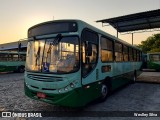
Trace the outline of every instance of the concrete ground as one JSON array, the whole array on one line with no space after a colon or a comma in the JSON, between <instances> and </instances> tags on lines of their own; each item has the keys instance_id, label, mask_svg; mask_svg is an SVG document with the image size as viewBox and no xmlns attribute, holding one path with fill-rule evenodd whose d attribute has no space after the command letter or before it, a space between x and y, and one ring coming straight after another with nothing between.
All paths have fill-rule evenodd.
<instances>
[{"instance_id":1,"label":"concrete ground","mask_svg":"<svg viewBox=\"0 0 160 120\"><path fill-rule=\"evenodd\" d=\"M137 81L139 82L143 82L156 83L160 83L160 72L155 72L151 71L153 72L148 71L147 72L143 72L139 77L138 75Z\"/></svg>"},{"instance_id":2,"label":"concrete ground","mask_svg":"<svg viewBox=\"0 0 160 120\"><path fill-rule=\"evenodd\" d=\"M90 104L87 106L82 110L52 105L42 102L30 99L24 95L24 74L20 73L18 73L0 74L0 111L39 111L41 112L52 111L54 115L54 111L59 111L63 113L69 111L77 112L81 114L82 116L82 117L60 117L28 118L0 118L0 120L34 120L54 120L52 119L61 120L76 120L74 119L81 120L94 120L92 119L101 120L136 120L134 119L146 120L150 119L151 120L159 120L160 118L158 117L136 117L134 116L134 112L138 112L140 113L144 111L148 111L151 112L156 113L156 111L160 111L160 84L154 84L146 82L143 80L148 80L159 81L159 76L160 74L156 72L144 72L138 77L137 81L141 81L134 84L130 84L115 92L110 96L109 96L105 102L101 103L95 103ZM112 111L114 112L111 114L120 113L125 114L133 113L133 116L131 115L127 117L110 117L111 115L106 116L103 114L107 114ZM83 116L87 111L88 113L89 111L88 116L83 117ZM94 115L95 114L100 114L96 116L98 117L93 117ZM158 116L160 116L160 112L158 112Z\"/></svg>"}]
</instances>

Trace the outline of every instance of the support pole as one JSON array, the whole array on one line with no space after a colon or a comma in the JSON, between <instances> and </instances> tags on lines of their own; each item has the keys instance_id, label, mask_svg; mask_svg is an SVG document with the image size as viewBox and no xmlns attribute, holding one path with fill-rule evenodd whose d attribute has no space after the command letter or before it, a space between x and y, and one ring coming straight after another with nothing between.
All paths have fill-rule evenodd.
<instances>
[{"instance_id":1,"label":"support pole","mask_svg":"<svg viewBox=\"0 0 160 120\"><path fill-rule=\"evenodd\" d=\"M133 44L133 32L132 34L132 46Z\"/></svg>"},{"instance_id":2,"label":"support pole","mask_svg":"<svg viewBox=\"0 0 160 120\"><path fill-rule=\"evenodd\" d=\"M116 24L117 30L117 39L118 37L118 23Z\"/></svg>"}]
</instances>

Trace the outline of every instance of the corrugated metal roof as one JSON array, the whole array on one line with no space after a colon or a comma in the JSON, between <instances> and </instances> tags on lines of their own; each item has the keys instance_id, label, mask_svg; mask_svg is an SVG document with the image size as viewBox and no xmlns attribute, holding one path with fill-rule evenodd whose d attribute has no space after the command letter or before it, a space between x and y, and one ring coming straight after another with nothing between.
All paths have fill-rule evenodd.
<instances>
[{"instance_id":1,"label":"corrugated metal roof","mask_svg":"<svg viewBox=\"0 0 160 120\"><path fill-rule=\"evenodd\" d=\"M149 11L138 13L133 14L117 17L106 19L95 21L97 22L108 23L112 26L119 32L126 32L131 31L142 30L147 29L160 28L160 9L155 10Z\"/></svg>"},{"instance_id":2,"label":"corrugated metal roof","mask_svg":"<svg viewBox=\"0 0 160 120\"><path fill-rule=\"evenodd\" d=\"M23 48L27 47L27 42L29 41L25 40L24 41L10 42L11 43L0 44L0 50L7 50L18 49L18 44L21 43L21 48Z\"/></svg>"}]
</instances>

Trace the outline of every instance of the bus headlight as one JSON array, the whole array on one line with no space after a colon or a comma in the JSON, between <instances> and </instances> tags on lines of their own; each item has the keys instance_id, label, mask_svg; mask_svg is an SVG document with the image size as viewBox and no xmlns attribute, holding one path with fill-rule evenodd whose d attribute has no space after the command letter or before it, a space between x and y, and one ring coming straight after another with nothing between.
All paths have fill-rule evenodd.
<instances>
[{"instance_id":1,"label":"bus headlight","mask_svg":"<svg viewBox=\"0 0 160 120\"><path fill-rule=\"evenodd\" d=\"M57 91L60 93L63 91L60 89Z\"/></svg>"},{"instance_id":2,"label":"bus headlight","mask_svg":"<svg viewBox=\"0 0 160 120\"><path fill-rule=\"evenodd\" d=\"M68 90L67 86L66 88L64 88L65 91L69 91Z\"/></svg>"},{"instance_id":3,"label":"bus headlight","mask_svg":"<svg viewBox=\"0 0 160 120\"><path fill-rule=\"evenodd\" d=\"M73 88L74 88L74 84L72 83L70 83L70 87Z\"/></svg>"},{"instance_id":4,"label":"bus headlight","mask_svg":"<svg viewBox=\"0 0 160 120\"><path fill-rule=\"evenodd\" d=\"M25 84L28 88L29 86L26 81Z\"/></svg>"},{"instance_id":5,"label":"bus headlight","mask_svg":"<svg viewBox=\"0 0 160 120\"><path fill-rule=\"evenodd\" d=\"M63 88L58 89L58 93L62 93L72 90L74 87L75 89L75 87L78 82L76 81L75 81L71 83L70 84Z\"/></svg>"}]
</instances>

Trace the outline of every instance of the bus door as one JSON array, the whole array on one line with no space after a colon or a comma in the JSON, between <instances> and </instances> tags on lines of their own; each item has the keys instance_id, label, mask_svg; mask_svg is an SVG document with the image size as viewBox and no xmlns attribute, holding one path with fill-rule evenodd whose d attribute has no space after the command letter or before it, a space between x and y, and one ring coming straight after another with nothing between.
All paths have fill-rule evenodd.
<instances>
[{"instance_id":1,"label":"bus door","mask_svg":"<svg viewBox=\"0 0 160 120\"><path fill-rule=\"evenodd\" d=\"M82 64L82 85L84 85L92 83L96 81L97 79L98 70L97 66L98 54L97 45L92 43L90 43L86 41L87 42L83 44L83 48L82 57L83 55Z\"/></svg>"},{"instance_id":2,"label":"bus door","mask_svg":"<svg viewBox=\"0 0 160 120\"><path fill-rule=\"evenodd\" d=\"M84 30L82 34L82 61L81 68L82 72L81 70L82 80L82 87L85 89L83 89L86 96L83 96L87 98L89 97L89 99L87 100L95 98L97 90L96 82L98 79L98 69L97 65L98 61L98 37L97 33L92 32L87 30Z\"/></svg>"}]
</instances>

